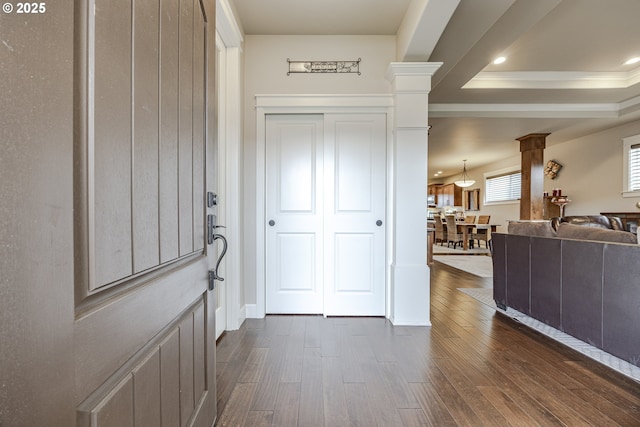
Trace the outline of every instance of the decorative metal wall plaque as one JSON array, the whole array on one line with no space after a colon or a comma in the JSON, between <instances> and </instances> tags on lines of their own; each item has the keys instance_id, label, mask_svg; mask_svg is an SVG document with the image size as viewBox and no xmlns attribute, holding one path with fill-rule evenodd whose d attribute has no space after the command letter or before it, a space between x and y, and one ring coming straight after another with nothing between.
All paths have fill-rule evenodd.
<instances>
[{"instance_id":1,"label":"decorative metal wall plaque","mask_svg":"<svg viewBox=\"0 0 640 427\"><path fill-rule=\"evenodd\" d=\"M294 61L287 59L289 66L289 70L287 74L288 76L292 73L356 73L360 76L359 64L361 61L361 57L354 61Z\"/></svg>"}]
</instances>

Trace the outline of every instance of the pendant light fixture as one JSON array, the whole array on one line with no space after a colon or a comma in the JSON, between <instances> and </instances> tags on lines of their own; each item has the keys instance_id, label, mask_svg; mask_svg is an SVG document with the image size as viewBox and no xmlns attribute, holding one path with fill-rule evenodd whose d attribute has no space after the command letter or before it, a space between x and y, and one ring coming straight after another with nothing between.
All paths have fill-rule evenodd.
<instances>
[{"instance_id":1,"label":"pendant light fixture","mask_svg":"<svg viewBox=\"0 0 640 427\"><path fill-rule=\"evenodd\" d=\"M462 180L455 181L454 183L456 186L463 187L468 187L474 184L476 180L472 180L468 177L466 169L466 160L467 159L463 160L463 167Z\"/></svg>"}]
</instances>

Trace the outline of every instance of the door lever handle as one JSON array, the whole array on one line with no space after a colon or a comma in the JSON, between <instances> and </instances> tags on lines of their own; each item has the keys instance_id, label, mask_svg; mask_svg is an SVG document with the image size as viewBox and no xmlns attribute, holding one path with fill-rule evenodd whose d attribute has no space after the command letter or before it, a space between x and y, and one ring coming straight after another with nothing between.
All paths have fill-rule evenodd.
<instances>
[{"instance_id":1,"label":"door lever handle","mask_svg":"<svg viewBox=\"0 0 640 427\"><path fill-rule=\"evenodd\" d=\"M223 247L215 266L212 270L209 270L209 290L213 290L215 287L215 280L224 281L224 278L218 275L218 269L221 262L227 251L227 247L228 245L225 236L217 233L213 235L213 240L222 240L223 244Z\"/></svg>"},{"instance_id":2,"label":"door lever handle","mask_svg":"<svg viewBox=\"0 0 640 427\"><path fill-rule=\"evenodd\" d=\"M216 224L217 219L216 215L210 214L208 215L207 216L207 244L213 244L214 238L215 235L214 230L218 228L226 228L225 226L219 225Z\"/></svg>"}]
</instances>

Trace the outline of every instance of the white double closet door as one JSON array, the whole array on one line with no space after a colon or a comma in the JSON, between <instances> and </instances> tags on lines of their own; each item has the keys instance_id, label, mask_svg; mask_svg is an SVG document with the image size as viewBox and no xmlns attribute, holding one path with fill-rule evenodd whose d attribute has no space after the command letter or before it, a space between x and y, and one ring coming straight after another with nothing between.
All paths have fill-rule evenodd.
<instances>
[{"instance_id":1,"label":"white double closet door","mask_svg":"<svg viewBox=\"0 0 640 427\"><path fill-rule=\"evenodd\" d=\"M266 119L266 280L266 313L272 313L376 316L385 314L385 225L386 175L386 114L323 114L317 115L268 115Z\"/></svg>"}]
</instances>

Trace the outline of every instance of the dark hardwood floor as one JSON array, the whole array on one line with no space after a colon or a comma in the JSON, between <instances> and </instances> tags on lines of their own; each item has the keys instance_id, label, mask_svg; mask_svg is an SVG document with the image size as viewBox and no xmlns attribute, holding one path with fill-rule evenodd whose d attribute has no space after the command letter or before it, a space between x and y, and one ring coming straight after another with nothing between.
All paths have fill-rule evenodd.
<instances>
[{"instance_id":1,"label":"dark hardwood floor","mask_svg":"<svg viewBox=\"0 0 640 427\"><path fill-rule=\"evenodd\" d=\"M491 280L477 277L436 262L431 269L432 327L394 327L384 318L324 318L320 316L269 316L264 319L248 319L238 331L225 333L217 345L218 426L366 426L640 426L640 384L625 377L499 314L456 289L462 287L491 287Z\"/></svg>"}]
</instances>

